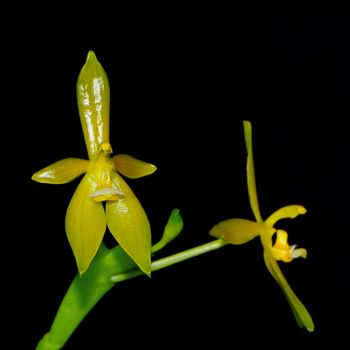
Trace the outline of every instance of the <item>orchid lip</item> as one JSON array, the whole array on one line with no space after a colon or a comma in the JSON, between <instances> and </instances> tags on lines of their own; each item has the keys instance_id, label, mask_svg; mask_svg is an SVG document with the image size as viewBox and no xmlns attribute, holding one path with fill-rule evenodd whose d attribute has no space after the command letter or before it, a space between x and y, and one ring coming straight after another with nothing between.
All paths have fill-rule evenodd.
<instances>
[{"instance_id":1,"label":"orchid lip","mask_svg":"<svg viewBox=\"0 0 350 350\"><path fill-rule=\"evenodd\" d=\"M125 196L125 194L123 192L116 188L112 188L108 187L106 188L100 189L94 192L89 195L90 198L95 198L100 196L104 196L108 197L116 195L121 196Z\"/></svg>"}]
</instances>

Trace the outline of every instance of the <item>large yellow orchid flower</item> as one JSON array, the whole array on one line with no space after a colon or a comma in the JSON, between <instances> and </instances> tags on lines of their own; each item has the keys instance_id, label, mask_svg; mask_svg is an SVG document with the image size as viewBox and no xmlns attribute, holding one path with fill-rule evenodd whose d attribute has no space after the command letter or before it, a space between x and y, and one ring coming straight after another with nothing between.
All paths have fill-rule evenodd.
<instances>
[{"instance_id":1,"label":"large yellow orchid flower","mask_svg":"<svg viewBox=\"0 0 350 350\"><path fill-rule=\"evenodd\" d=\"M314 330L314 323L308 311L295 294L284 277L278 265L277 261L289 262L296 258L301 257L306 258L307 252L304 248L298 248L294 245L290 246L287 240L288 236L287 232L274 227L277 221L287 218L294 218L300 214L306 214L306 209L299 205L290 205L282 208L276 211L265 220L263 220L259 209L255 178L252 144L252 137L251 122L244 121L244 130L246 146L248 155L247 162L247 177L250 205L256 221L236 218L223 221L214 226L210 231L210 234L215 237L220 238L231 244L243 244L260 235L261 242L264 249L264 259L268 269L281 288L287 299L290 305L299 326L304 327L311 332ZM273 244L274 235L276 235L275 243Z\"/></svg>"},{"instance_id":2,"label":"large yellow orchid flower","mask_svg":"<svg viewBox=\"0 0 350 350\"><path fill-rule=\"evenodd\" d=\"M69 204L66 215L66 233L77 263L78 269L81 274L87 270L101 243L107 226L112 234L128 255L132 258L142 271L149 275L151 270L151 233L148 219L140 203L132 191L119 174L132 178L137 178L151 174L156 170L156 166L136 159L128 155L121 154L111 157L112 150L109 140L109 85L107 75L93 52L89 51L86 61L79 75L77 83L77 96L80 118L88 154L89 160L74 158L68 158L54 163L34 174L32 179L38 182L52 184L64 184L85 173Z\"/></svg>"}]
</instances>

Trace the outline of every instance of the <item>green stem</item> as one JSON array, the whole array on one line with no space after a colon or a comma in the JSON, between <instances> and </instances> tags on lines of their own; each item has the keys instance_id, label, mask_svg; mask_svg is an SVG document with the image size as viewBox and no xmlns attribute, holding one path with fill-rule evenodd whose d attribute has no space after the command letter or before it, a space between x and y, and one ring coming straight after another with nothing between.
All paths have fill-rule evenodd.
<instances>
[{"instance_id":1,"label":"green stem","mask_svg":"<svg viewBox=\"0 0 350 350\"><path fill-rule=\"evenodd\" d=\"M120 245L110 250L108 250L103 243L88 270L81 276L78 274L74 279L66 293L60 305L50 330L40 341L35 350L56 350L61 349L81 322L95 305L116 283L110 282L110 276L116 273L131 270L136 266L129 256L122 250Z\"/></svg>"},{"instance_id":2,"label":"green stem","mask_svg":"<svg viewBox=\"0 0 350 350\"><path fill-rule=\"evenodd\" d=\"M218 249L229 244L221 239L217 239L208 243L183 251L161 259L154 261L151 265L151 272L156 271L175 264L205 253ZM133 269L133 270L122 273L117 274L111 277L109 281L115 282L119 282L127 280L144 274L138 269Z\"/></svg>"},{"instance_id":3,"label":"green stem","mask_svg":"<svg viewBox=\"0 0 350 350\"><path fill-rule=\"evenodd\" d=\"M57 350L62 349L64 345L81 322L101 298L118 282L124 281L145 274L138 269L132 259L118 246L109 250L102 244L100 249L86 273L81 276L77 275L73 281L62 301L50 330L40 341L35 350ZM219 238L210 242L175 254L155 261L151 265L151 270L156 271L188 259L220 248L228 244Z\"/></svg>"}]
</instances>

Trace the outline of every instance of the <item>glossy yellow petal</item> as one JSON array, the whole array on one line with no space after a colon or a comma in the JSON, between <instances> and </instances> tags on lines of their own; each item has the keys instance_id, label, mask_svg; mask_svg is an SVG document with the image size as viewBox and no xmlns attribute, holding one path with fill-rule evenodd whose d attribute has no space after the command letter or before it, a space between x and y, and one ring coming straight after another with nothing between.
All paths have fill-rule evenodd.
<instances>
[{"instance_id":1,"label":"glossy yellow petal","mask_svg":"<svg viewBox=\"0 0 350 350\"><path fill-rule=\"evenodd\" d=\"M245 243L258 236L263 231L267 229L264 224L248 220L242 219L236 218L238 219L229 219L221 222L214 226L209 232L212 236L223 239L229 243L237 245Z\"/></svg>"},{"instance_id":2,"label":"glossy yellow petal","mask_svg":"<svg viewBox=\"0 0 350 350\"><path fill-rule=\"evenodd\" d=\"M286 297L286 298L290 305L297 322L300 327L304 327L310 332L314 331L314 324L310 314L302 303L295 294L289 285L282 273L276 261L273 257L269 249L264 249L264 257L266 265L271 274L277 282L281 288Z\"/></svg>"},{"instance_id":3,"label":"glossy yellow petal","mask_svg":"<svg viewBox=\"0 0 350 350\"><path fill-rule=\"evenodd\" d=\"M79 73L77 84L77 99L80 118L86 145L88 151L89 159L92 159L97 152L99 145L103 142L109 143L109 117L110 95L108 78L103 68L97 59L93 51L89 51L85 64Z\"/></svg>"},{"instance_id":4,"label":"glossy yellow petal","mask_svg":"<svg viewBox=\"0 0 350 350\"><path fill-rule=\"evenodd\" d=\"M35 173L32 177L33 180L41 183L54 184L62 184L67 183L86 172L90 163L86 160L75 158L67 158L56 162L46 167Z\"/></svg>"},{"instance_id":5,"label":"glossy yellow petal","mask_svg":"<svg viewBox=\"0 0 350 350\"><path fill-rule=\"evenodd\" d=\"M125 154L118 154L112 158L115 166L116 170L123 175L129 178L138 178L149 175L155 172L157 168L155 165L137 159L129 155Z\"/></svg>"},{"instance_id":6,"label":"glossy yellow petal","mask_svg":"<svg viewBox=\"0 0 350 350\"><path fill-rule=\"evenodd\" d=\"M250 121L243 121L245 140L247 152L247 179L248 191L250 203L251 208L255 217L256 221L261 222L263 221L261 215L259 207L257 194L256 187L254 164L252 144L252 129Z\"/></svg>"},{"instance_id":7,"label":"glossy yellow petal","mask_svg":"<svg viewBox=\"0 0 350 350\"><path fill-rule=\"evenodd\" d=\"M106 219L103 205L94 201L89 195L91 193L96 190L96 183L95 179L91 174L87 173L82 180L75 192L68 207L66 217L66 228L67 236L76 260L79 272L83 273L87 270L99 247L106 229Z\"/></svg>"},{"instance_id":8,"label":"glossy yellow petal","mask_svg":"<svg viewBox=\"0 0 350 350\"><path fill-rule=\"evenodd\" d=\"M306 209L302 206L298 205L288 205L290 206L286 206L279 209L269 216L267 220L265 221L267 225L271 226L272 227L274 226L276 222L282 219L288 218L292 219L298 216L306 213Z\"/></svg>"},{"instance_id":9,"label":"glossy yellow petal","mask_svg":"<svg viewBox=\"0 0 350 350\"><path fill-rule=\"evenodd\" d=\"M107 224L111 232L118 242L126 252L135 262L144 273L150 276L151 268L151 231L148 219L140 203L132 191L122 178L117 173L113 173L113 183L116 188L124 194L121 198L115 201L108 201L106 204L106 208Z\"/></svg>"}]
</instances>

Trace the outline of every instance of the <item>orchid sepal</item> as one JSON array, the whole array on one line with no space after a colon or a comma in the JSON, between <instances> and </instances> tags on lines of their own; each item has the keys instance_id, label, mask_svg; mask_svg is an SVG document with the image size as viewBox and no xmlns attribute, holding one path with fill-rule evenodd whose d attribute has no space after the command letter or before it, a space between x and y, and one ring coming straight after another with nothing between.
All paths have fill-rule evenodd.
<instances>
[{"instance_id":1,"label":"orchid sepal","mask_svg":"<svg viewBox=\"0 0 350 350\"><path fill-rule=\"evenodd\" d=\"M114 173L112 177L113 185L121 191L125 195L116 201L108 201L106 204L106 212L107 224L110 231L115 238L122 247L131 257L143 272L149 276L151 272L151 228L146 214L139 201L130 188L118 173Z\"/></svg>"},{"instance_id":2,"label":"orchid sepal","mask_svg":"<svg viewBox=\"0 0 350 350\"><path fill-rule=\"evenodd\" d=\"M79 113L85 141L89 157L91 160L97 152L100 145L105 142L109 143L109 120L110 98L110 92L108 78L106 73L93 51L89 50L86 61L79 74L76 87L77 93L77 98Z\"/></svg>"},{"instance_id":3,"label":"orchid sepal","mask_svg":"<svg viewBox=\"0 0 350 350\"><path fill-rule=\"evenodd\" d=\"M72 197L67 210L65 224L67 237L74 254L76 260L79 273L82 274L87 270L101 243L106 229L106 218L102 203L98 203L88 196L96 189L96 184L91 174L87 173L84 177Z\"/></svg>"},{"instance_id":4,"label":"orchid sepal","mask_svg":"<svg viewBox=\"0 0 350 350\"><path fill-rule=\"evenodd\" d=\"M312 318L309 313L307 309L296 295L288 283L283 274L279 266L269 250L265 248L264 253L264 259L266 266L273 277L280 287L286 298L292 310L294 316L296 320L299 327L305 327L309 332L313 332L315 327Z\"/></svg>"},{"instance_id":5,"label":"orchid sepal","mask_svg":"<svg viewBox=\"0 0 350 350\"><path fill-rule=\"evenodd\" d=\"M267 229L263 223L259 223L254 221L237 218L232 219L224 220L212 227L209 233L213 236L217 238L221 238L229 243L233 244L238 245L246 243L261 234L261 232Z\"/></svg>"}]
</instances>

